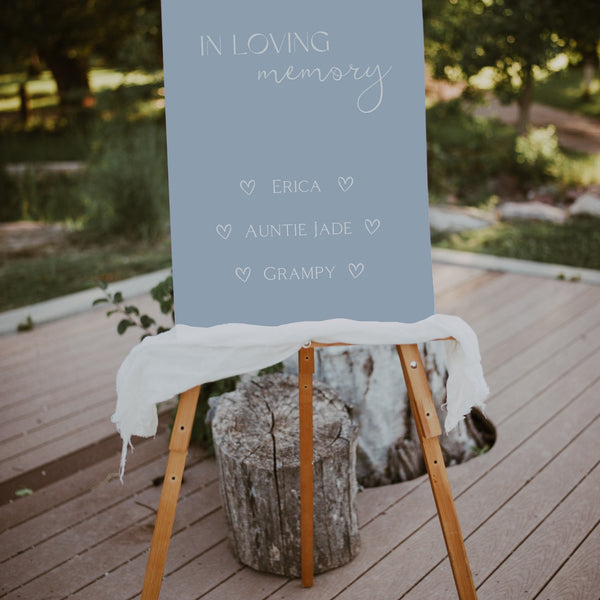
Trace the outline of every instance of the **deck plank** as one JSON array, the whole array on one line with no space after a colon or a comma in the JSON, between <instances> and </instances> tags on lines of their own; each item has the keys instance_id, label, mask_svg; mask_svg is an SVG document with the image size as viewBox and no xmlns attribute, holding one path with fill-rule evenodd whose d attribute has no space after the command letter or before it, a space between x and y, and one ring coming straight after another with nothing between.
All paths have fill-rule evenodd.
<instances>
[{"instance_id":1,"label":"deck plank","mask_svg":"<svg viewBox=\"0 0 600 600\"><path fill-rule=\"evenodd\" d=\"M361 530L362 549L355 561L337 570L342 577L332 576L334 589L328 586L324 591L324 597L330 597L341 592L347 584L351 584L340 598L389 598L400 597L396 590L410 588L409 581L414 584L439 562L447 564L444 544L427 480L423 479L425 483L395 508L385 510L380 517ZM490 452L479 458L448 470L463 530L474 520L481 522L490 516L496 503L510 495L510 489L517 490L534 475L538 467L531 459L532 449L543 448L550 456L570 441L572 437L585 426L576 419L566 425L560 411L549 425L532 436L532 429L537 423L518 414L499 431L499 440ZM587 394L581 396L579 402L583 409L589 408L590 414L597 414L598 409L591 402L598 390L592 388ZM322 579L329 579L327 573L316 578L316 592L306 594L307 599L318 599ZM274 596L279 600L301 597L284 588ZM452 575L447 571L443 589L453 590ZM483 479L486 495L470 490ZM377 489L363 491L359 501L377 494ZM554 401L564 403L564 390L558 390ZM533 417L537 417L539 406L532 406L529 412ZM471 498L480 503L477 511ZM414 505L414 512L405 510ZM519 444L519 450L514 450L515 443ZM416 594L415 598L429 597ZM366 556L370 549L373 556Z\"/></svg>"},{"instance_id":2,"label":"deck plank","mask_svg":"<svg viewBox=\"0 0 600 600\"><path fill-rule=\"evenodd\" d=\"M243 567L233 556L228 541L224 539L201 555L185 565L180 569L168 575L164 581L161 594L161 600L181 600L186 597L191 598L200 597L229 580L231 576L240 571ZM265 596L261 589L265 587L265 581L279 582L280 586L282 578L261 574L256 579L259 587L254 591L255 597L261 599ZM233 598L240 597L246 599L248 594L242 592L242 596L229 596ZM227 597L220 594L221 599Z\"/></svg>"},{"instance_id":3,"label":"deck plank","mask_svg":"<svg viewBox=\"0 0 600 600\"><path fill-rule=\"evenodd\" d=\"M51 590L60 598L77 592L85 596L85 589L95 584L101 586L108 572L111 577L111 582L117 584L121 573L132 568L132 563L140 574L132 583L133 594L140 593L143 581L143 576L155 518L154 512L138 502L136 497L135 504L148 510L148 515L140 519L131 518L121 523L121 527L111 535L84 550L70 555L65 561L56 563L52 569L15 591L15 598L29 597L34 598L44 590ZM176 533L182 530L189 534L182 537L184 551L169 553L169 559L183 561L203 547L198 545L194 536L204 536L215 514L219 515L218 523L222 526L212 528L220 541L225 538L226 530L221 515L220 502L217 485L214 481L187 495L181 500L174 529ZM124 585L123 590L106 596L88 596L95 597L125 598L129 597L130 592ZM114 509L123 513L130 502L126 503L122 502ZM188 522L196 522L195 526L187 527Z\"/></svg>"},{"instance_id":4,"label":"deck plank","mask_svg":"<svg viewBox=\"0 0 600 600\"><path fill-rule=\"evenodd\" d=\"M226 531L224 512L220 509L201 520L194 523L183 530L177 532L172 536L165 571L166 575L197 557L202 555L218 544L224 542ZM87 599L111 598L111 600L127 600L138 596L141 591L147 559L147 552L145 552L123 564L118 568L100 577L70 597L78 600ZM186 581L190 593L180 599L194 598L194 582Z\"/></svg>"},{"instance_id":5,"label":"deck plank","mask_svg":"<svg viewBox=\"0 0 600 600\"><path fill-rule=\"evenodd\" d=\"M545 600L563 599L576 600L590 600L597 596L600 579L600 523L597 523L594 529L560 569L551 579L538 596L538 598Z\"/></svg>"},{"instance_id":6,"label":"deck plank","mask_svg":"<svg viewBox=\"0 0 600 600\"><path fill-rule=\"evenodd\" d=\"M130 330L123 336L118 336L116 332L117 316L106 318L106 308L99 308L71 316L66 318L36 326L33 330L27 332L4 335L0 335L0 360L10 368L26 366L26 362L32 359L46 359L50 348L53 353L60 352L70 352L78 348L82 352L87 352L91 341L98 339L111 339L116 343L129 337L133 339L139 336L136 331ZM154 316L158 311L152 305L156 306L148 294L130 300L133 304L137 304L141 310L151 312ZM164 320L169 318L163 315Z\"/></svg>"},{"instance_id":7,"label":"deck plank","mask_svg":"<svg viewBox=\"0 0 600 600\"><path fill-rule=\"evenodd\" d=\"M44 445L29 449L20 454L0 463L0 481L4 482L25 474L29 471L74 452L83 447L89 446L96 441L111 437L115 434L114 427L107 418L93 422L89 422L77 430L66 432L59 438Z\"/></svg>"},{"instance_id":8,"label":"deck plank","mask_svg":"<svg viewBox=\"0 0 600 600\"><path fill-rule=\"evenodd\" d=\"M437 307L438 311L456 315L464 319L469 323L479 321L483 326L486 320L491 318L495 319L497 312L502 309L508 303L528 293L537 286L537 279L533 283L531 278L505 273L493 279L486 285L477 289L467 296L458 296L454 300L442 303Z\"/></svg>"},{"instance_id":9,"label":"deck plank","mask_svg":"<svg viewBox=\"0 0 600 600\"><path fill-rule=\"evenodd\" d=\"M578 293L575 297L551 310L544 305L538 309L537 313L526 326L509 338L501 341L493 340L487 343L488 336L486 336L485 359L485 371L487 376L513 356L517 347L522 354L530 346L541 340L546 339L556 330L560 328L568 336L572 334L571 328L575 328L582 323L581 315L585 315L584 319L588 324L590 328L600 322L600 315L597 309L600 304L600 289L578 288ZM586 329L578 329L579 335L585 335Z\"/></svg>"},{"instance_id":10,"label":"deck plank","mask_svg":"<svg viewBox=\"0 0 600 600\"><path fill-rule=\"evenodd\" d=\"M87 492L65 502L53 510L51 521L45 514L39 515L0 534L0 561L20 553L66 530L119 503L134 498L136 503L156 511L160 489L151 484L157 473L163 472L166 465L166 455L162 455L160 459L128 473L127 485L123 485L115 478ZM213 461L203 461L196 464L192 459L187 462L185 493L189 493L216 481L217 471Z\"/></svg>"},{"instance_id":11,"label":"deck plank","mask_svg":"<svg viewBox=\"0 0 600 600\"><path fill-rule=\"evenodd\" d=\"M591 502L598 492L597 440L600 423L598 358L600 354L600 287L436 264L434 271L438 311L462 315L478 333L487 377L492 390L487 413L498 429L498 439L491 452L448 471L481 598L592 599L600 586L598 505ZM302 589L299 581L258 573L239 564L230 552L224 515L220 506L214 461L192 453L177 513L161 598L216 600L243 597L252 600L326 600L334 598L453 598L455 591L427 478L360 492L357 501L362 548L357 558L347 565L316 577L314 589ZM140 594L159 491L150 480L163 472L166 456L166 435L157 440L144 442L130 458L124 486L113 478L119 462L117 454L0 509L0 563L8 581L0 591L2 598L71 598L131 600ZM119 338L101 310L39 327L28 335L0 337L0 387L3 405L13 421L0 425L0 449L20 460L24 470L43 463L45 450L56 456L107 436L106 418L114 405L114 375L122 357L137 340ZM70 432L61 439L59 422L67 417ZM32 360L39 368L39 375L30 377ZM146 296L140 300L151 307L152 301ZM38 422L43 405L49 408Z\"/></svg>"},{"instance_id":12,"label":"deck plank","mask_svg":"<svg viewBox=\"0 0 600 600\"><path fill-rule=\"evenodd\" d=\"M550 280L543 280L534 284L529 282L523 291L517 294L511 291L504 294L504 301L478 328L478 334L486 339L495 340L500 339L507 335L507 331L519 331L525 323L529 322L528 318L547 306L555 303L559 298L559 304L577 294L578 288L574 286L565 285L561 282Z\"/></svg>"},{"instance_id":13,"label":"deck plank","mask_svg":"<svg viewBox=\"0 0 600 600\"><path fill-rule=\"evenodd\" d=\"M590 498L600 499L600 469L597 465L592 472L586 475L540 525L498 568L491 573L479 590L482 597L489 598L519 598L537 596L551 577L578 547L590 532L590 528L600 521L600 501L590 502ZM572 446L571 453L576 448Z\"/></svg>"},{"instance_id":14,"label":"deck plank","mask_svg":"<svg viewBox=\"0 0 600 600\"><path fill-rule=\"evenodd\" d=\"M580 292L580 288L568 286L546 286L538 291L549 295L542 303L537 295L532 298L526 297L528 301L521 303L516 301L506 304L505 310L500 311L487 321L487 327L478 327L478 335L482 338L481 351L485 354L488 349L500 343L512 342L513 347L519 347L516 343L515 337L519 334L523 336L527 333L530 326L539 322L542 318L558 309L564 311L577 297ZM596 301L600 301L600 292L596 297Z\"/></svg>"},{"instance_id":15,"label":"deck plank","mask_svg":"<svg viewBox=\"0 0 600 600\"><path fill-rule=\"evenodd\" d=\"M91 517L84 522L16 556L10 560L10 568L6 569L0 584L0 593L6 593L43 574L59 564L84 551L93 544L111 537L117 533L126 525L140 522L153 512L150 509L140 505L131 499L126 502L119 504Z\"/></svg>"},{"instance_id":16,"label":"deck plank","mask_svg":"<svg viewBox=\"0 0 600 600\"><path fill-rule=\"evenodd\" d=\"M243 567L219 586L214 588L210 592L197 597L203 600L222 600L229 599L262 600L269 597L276 592L286 584L286 578L260 573L246 567ZM172 598L172 600L181 600L182 596L177 597L167 595L166 598ZM296 580L295 583L296 587L301 588L301 583Z\"/></svg>"},{"instance_id":17,"label":"deck plank","mask_svg":"<svg viewBox=\"0 0 600 600\"><path fill-rule=\"evenodd\" d=\"M546 377L547 370L544 363L551 363L559 369L569 368L573 365L574 355L579 360L598 351L598 341L599 325L593 322L589 324L589 315L585 312L579 319L563 327L558 328L547 336L520 352L515 350L508 360L490 373L486 377L492 393L492 399L506 389L525 378L542 378ZM527 393L524 389L523 394Z\"/></svg>"},{"instance_id":18,"label":"deck plank","mask_svg":"<svg viewBox=\"0 0 600 600\"><path fill-rule=\"evenodd\" d=\"M35 493L0 507L0 532L6 531L41 515L49 513L48 518L54 518L53 511L73 499L102 488L118 478L120 451L86 468L66 476L61 479L35 491ZM153 474L153 478L162 474L162 466L168 452L168 433L160 425L156 438L145 440L135 445L135 452L131 453L127 463L127 474L134 473L138 468L151 467ZM204 454L192 447L188 461L193 462L199 460Z\"/></svg>"},{"instance_id":19,"label":"deck plank","mask_svg":"<svg viewBox=\"0 0 600 600\"><path fill-rule=\"evenodd\" d=\"M436 297L449 292L454 289L459 289L463 290L473 282L487 275L487 272L474 268L463 268L459 266L433 264L433 276L434 290ZM499 276L497 273L492 276Z\"/></svg>"},{"instance_id":20,"label":"deck plank","mask_svg":"<svg viewBox=\"0 0 600 600\"><path fill-rule=\"evenodd\" d=\"M555 373L556 366L550 363L542 363L546 370L543 378L532 377L533 383L537 386L526 390L526 393L537 394L537 401L509 420L506 427L507 432L499 431L499 441L490 453L478 459L466 464L489 468L488 463L489 459L501 460L506 453L511 452L515 444L526 439L535 428L539 420L540 409L545 408L548 412L554 403L558 411L564 407L569 398L569 392L576 393L580 390L577 385L573 386L562 377L562 373ZM573 377L581 383L581 387L587 386L587 377L597 375L596 361L590 359L573 372ZM503 417L503 402L492 402L489 412L494 422ZM463 465L459 467L453 467L450 471L452 477L468 465ZM558 421L555 429L558 433L569 434ZM514 395L514 390L507 388L503 394L507 397ZM538 391L548 390L550 396L541 396ZM552 375L557 376L556 382L561 385L553 386ZM527 379L521 383L521 387L528 384ZM470 485L472 481L466 481L462 485ZM555 442L558 438L552 433L552 438ZM452 489L457 492L455 482ZM587 396L583 401L589 404ZM382 547L381 551L385 553L386 549ZM426 487L427 497L429 492ZM372 492L368 490L364 493Z\"/></svg>"},{"instance_id":21,"label":"deck plank","mask_svg":"<svg viewBox=\"0 0 600 600\"><path fill-rule=\"evenodd\" d=\"M497 565L517 547L526 537L563 499L587 474L597 460L593 450L600 430L600 419L587 427L574 419L565 428L571 433L573 425L586 427L574 441L569 440L565 447L562 429L563 415L558 416L553 427L547 428L545 435L541 432L521 447L493 473L478 481L469 493L457 499L463 531L476 585L480 585ZM422 573L423 578L405 599L432 598L450 598L454 588L448 563L444 559L431 571ZM581 410L590 404L591 395L581 398ZM514 596L489 596L501 598Z\"/></svg>"}]
</instances>

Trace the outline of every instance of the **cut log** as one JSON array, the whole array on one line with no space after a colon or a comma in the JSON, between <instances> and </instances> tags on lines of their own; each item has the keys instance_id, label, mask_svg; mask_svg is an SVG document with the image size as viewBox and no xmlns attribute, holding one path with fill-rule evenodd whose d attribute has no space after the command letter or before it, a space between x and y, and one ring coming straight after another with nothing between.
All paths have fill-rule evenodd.
<instances>
[{"instance_id":1,"label":"cut log","mask_svg":"<svg viewBox=\"0 0 600 600\"><path fill-rule=\"evenodd\" d=\"M315 378L335 390L350 409L352 418L359 426L357 453L357 477L360 485L370 487L400 482L420 476L426 471L398 355L395 346L375 345L371 346L342 346L318 349L315 355ZM464 462L491 447L495 440L495 428L479 411L475 410L452 431L439 437L447 466ZM438 341L419 344L429 384L439 420L443 425L446 415L445 411L447 370L443 343ZM285 372L297 373L297 361L291 359L285 362Z\"/></svg>"},{"instance_id":2,"label":"cut log","mask_svg":"<svg viewBox=\"0 0 600 600\"><path fill-rule=\"evenodd\" d=\"M300 501L298 380L295 376L269 375L242 384L236 391L220 396L212 423L215 452L219 470L222 502L230 527L230 537L234 552L241 562L257 570L293 577L300 577ZM314 557L315 574L343 565L355 557L359 548L359 536L355 505L357 488L355 470L357 427L353 424L343 403L333 391L320 382L315 382L313 398L314 440Z\"/></svg>"}]
</instances>

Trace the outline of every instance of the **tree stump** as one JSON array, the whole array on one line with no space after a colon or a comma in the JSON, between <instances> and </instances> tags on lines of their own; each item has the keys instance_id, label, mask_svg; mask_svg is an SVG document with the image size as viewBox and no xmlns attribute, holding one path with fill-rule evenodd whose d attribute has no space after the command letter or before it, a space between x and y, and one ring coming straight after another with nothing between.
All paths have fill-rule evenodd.
<instances>
[{"instance_id":1,"label":"tree stump","mask_svg":"<svg viewBox=\"0 0 600 600\"><path fill-rule=\"evenodd\" d=\"M221 497L230 528L230 537L235 554L241 562L257 570L298 578L301 573L300 520L299 430L298 380L295 376L269 375L242 384L238 389L219 398L212 424L215 450L220 476ZM316 574L343 565L355 557L359 548L359 536L355 505L357 488L355 470L357 427L353 424L343 403L333 391L320 382L315 382L313 398L314 450L314 564Z\"/></svg>"},{"instance_id":2,"label":"tree stump","mask_svg":"<svg viewBox=\"0 0 600 600\"><path fill-rule=\"evenodd\" d=\"M363 487L371 487L404 481L424 474L426 470L404 379L395 346L374 345L370 346L340 346L318 349L315 353L315 378L335 390L350 409L353 421L359 425L357 452L357 480ZM453 431L439 438L447 466L461 463L478 455L479 451L491 447L495 440L495 427L475 408ZM419 345L430 388L440 423L444 424L445 412L447 368L443 342L435 341ZM297 373L297 360L288 359L285 363L286 372Z\"/></svg>"}]
</instances>

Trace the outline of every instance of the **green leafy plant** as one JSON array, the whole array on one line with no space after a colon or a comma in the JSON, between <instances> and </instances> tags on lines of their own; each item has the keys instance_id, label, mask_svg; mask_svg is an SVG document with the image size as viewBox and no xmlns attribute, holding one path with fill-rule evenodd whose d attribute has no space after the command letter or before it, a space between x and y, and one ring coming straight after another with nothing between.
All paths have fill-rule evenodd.
<instances>
[{"instance_id":1,"label":"green leafy plant","mask_svg":"<svg viewBox=\"0 0 600 600\"><path fill-rule=\"evenodd\" d=\"M125 303L124 297L120 291L112 293L108 291L108 284L104 281L99 281L98 286L104 292L104 296L94 300L93 306L105 303L114 305L107 313L108 318L116 313L122 317L117 326L117 333L122 336L130 327L137 327L143 331L141 339L167 331L171 328L158 325L154 318L146 314L142 314L137 306ZM173 318L173 301L172 278L170 274L165 280L161 282L151 290L151 297L159 303L160 309L163 314L170 314Z\"/></svg>"},{"instance_id":2,"label":"green leafy plant","mask_svg":"<svg viewBox=\"0 0 600 600\"><path fill-rule=\"evenodd\" d=\"M135 305L126 303L122 293L118 291L113 293L108 291L108 284L102 281L97 284L103 292L103 296L94 300L93 305L112 304L112 308L106 312L108 317L116 314L122 316L117 325L117 334L122 335L130 328L134 327L142 330L141 339L167 331L171 328L158 325L154 318L141 312ZM191 439L211 452L213 451L213 444L211 426L206 421L207 415L210 408L209 398L235 390L239 377L230 377L220 380L206 383L202 385L191 434ZM174 320L173 275L169 276L151 289L151 296L158 304L162 314L171 316L172 323Z\"/></svg>"},{"instance_id":3,"label":"green leafy plant","mask_svg":"<svg viewBox=\"0 0 600 600\"><path fill-rule=\"evenodd\" d=\"M475 455L477 457L481 456L486 453L490 450L490 446L486 443L483 447L471 446L471 449Z\"/></svg>"},{"instance_id":4,"label":"green leafy plant","mask_svg":"<svg viewBox=\"0 0 600 600\"><path fill-rule=\"evenodd\" d=\"M31 316L32 315L27 315L27 316L23 321L18 324L17 329L18 332L24 332L31 331L33 330L35 325Z\"/></svg>"}]
</instances>

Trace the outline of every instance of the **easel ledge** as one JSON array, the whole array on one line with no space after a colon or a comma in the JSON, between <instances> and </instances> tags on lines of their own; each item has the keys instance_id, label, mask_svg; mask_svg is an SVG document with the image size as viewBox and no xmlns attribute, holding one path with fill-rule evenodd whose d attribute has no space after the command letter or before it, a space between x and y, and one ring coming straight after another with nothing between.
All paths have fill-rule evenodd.
<instances>
[{"instance_id":1,"label":"easel ledge","mask_svg":"<svg viewBox=\"0 0 600 600\"><path fill-rule=\"evenodd\" d=\"M433 402L421 356L417 344L403 344L396 346L401 364L431 486L458 594L460 600L477 600L476 592L438 438L441 433L441 428ZM169 448L169 456L150 549L141 600L158 600L172 530L200 387L196 386L181 395ZM348 346L353 344L312 342L298 351L299 378L299 407L301 522L301 570L303 587L312 587L314 576L313 537L313 420L312 408L314 363L314 349L319 347Z\"/></svg>"}]
</instances>

